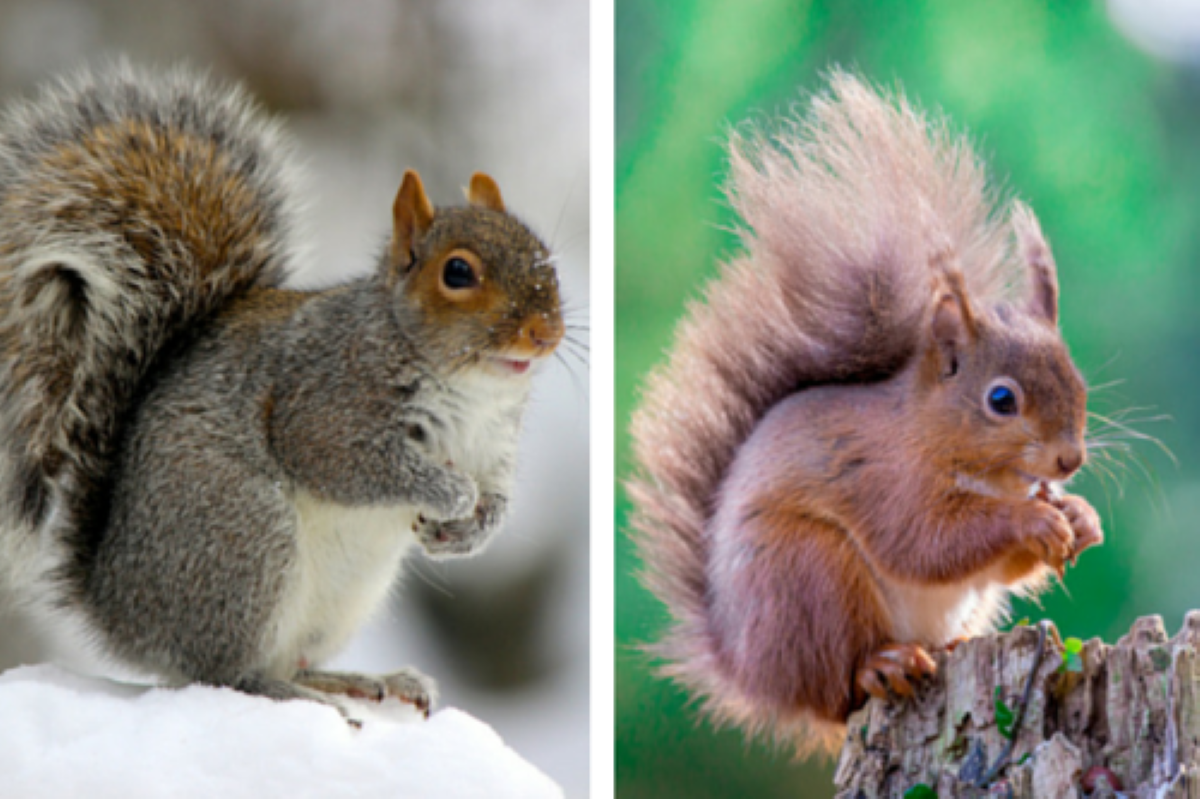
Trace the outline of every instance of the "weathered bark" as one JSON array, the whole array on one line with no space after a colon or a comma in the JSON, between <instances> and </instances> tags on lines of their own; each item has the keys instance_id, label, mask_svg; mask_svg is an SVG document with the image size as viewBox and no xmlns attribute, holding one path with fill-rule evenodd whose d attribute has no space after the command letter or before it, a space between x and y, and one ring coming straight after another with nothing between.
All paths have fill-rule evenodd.
<instances>
[{"instance_id":1,"label":"weathered bark","mask_svg":"<svg viewBox=\"0 0 1200 799\"><path fill-rule=\"evenodd\" d=\"M1168 640L1160 617L1142 617L1114 647L1092 638L1083 645L1081 671L1064 668L1064 646L1051 626L1045 640L1042 659L1030 683L1040 631L1030 626L965 642L951 652L937 653L938 673L909 700L873 701L852 716L835 778L838 797L903 797L906 791L923 782L941 798L988 796L1052 798L1116 795L1102 783L1092 789L1097 767L1107 768L1119 781L1123 795L1148 799L1200 799L1200 611L1192 611L1177 636ZM996 687L1007 706L1017 713L1028 683L1030 700L1014 737L1010 762L987 787L977 787L1009 742L996 725ZM1087 774L1090 793L1082 787Z\"/></svg>"}]
</instances>

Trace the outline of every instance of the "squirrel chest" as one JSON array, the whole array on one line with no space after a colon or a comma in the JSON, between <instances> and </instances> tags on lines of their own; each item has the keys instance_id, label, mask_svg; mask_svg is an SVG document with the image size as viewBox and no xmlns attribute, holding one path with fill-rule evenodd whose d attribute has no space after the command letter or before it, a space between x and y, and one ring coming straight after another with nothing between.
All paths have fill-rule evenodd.
<instances>
[{"instance_id":1,"label":"squirrel chest","mask_svg":"<svg viewBox=\"0 0 1200 799\"><path fill-rule=\"evenodd\" d=\"M756 568L755 562L779 558L778 541L789 540L796 544L826 535L834 550L844 551L861 564L864 579L860 589L874 593L883 624L895 640L920 642L933 648L964 636L993 618L1002 605L1004 594L998 569L988 569L948 584L907 580L889 572L879 551L879 538L904 537L905 525L894 516L894 486L913 484L917 467L883 449L885 444L900 447L899 392L895 385L880 383L864 386L823 386L800 392L778 404L763 419L737 453L720 495L712 530L714 554L708 567L719 628L743 630L751 627L740 610L731 610L745 592L738 588ZM751 519L770 519L766 525L747 525Z\"/></svg>"},{"instance_id":2,"label":"squirrel chest","mask_svg":"<svg viewBox=\"0 0 1200 799\"><path fill-rule=\"evenodd\" d=\"M919 642L931 647L938 647L970 634L979 627L981 622L989 622L1001 608L1004 592L999 581L991 575L985 574L973 579L950 585L924 585L883 578L879 582L884 604L888 609L893 636L896 640Z\"/></svg>"},{"instance_id":3,"label":"squirrel chest","mask_svg":"<svg viewBox=\"0 0 1200 799\"><path fill-rule=\"evenodd\" d=\"M416 507L404 505L348 505L324 499L298 488L292 498L297 531L293 562L277 612L273 645L269 658L270 668L284 674L300 664L319 662L339 650L384 599L395 582L402 559L417 541L412 532L420 515ZM419 406L437 422L429 425L422 443L434 459L453 464L477 479L482 489L488 487L488 477L498 462L515 458L519 420L527 391L507 381L470 374L417 398Z\"/></svg>"},{"instance_id":4,"label":"squirrel chest","mask_svg":"<svg viewBox=\"0 0 1200 799\"><path fill-rule=\"evenodd\" d=\"M484 476L500 462L514 458L521 419L528 396L528 384L507 379L477 369L458 375L453 383L433 392L421 404L438 423L427 428L427 446L434 459L446 462L475 476Z\"/></svg>"}]
</instances>

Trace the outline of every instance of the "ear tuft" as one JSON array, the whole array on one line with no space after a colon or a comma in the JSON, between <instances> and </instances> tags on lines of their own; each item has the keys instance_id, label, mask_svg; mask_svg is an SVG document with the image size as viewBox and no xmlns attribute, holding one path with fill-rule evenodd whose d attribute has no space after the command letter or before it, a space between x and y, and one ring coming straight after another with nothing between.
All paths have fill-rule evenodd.
<instances>
[{"instance_id":1,"label":"ear tuft","mask_svg":"<svg viewBox=\"0 0 1200 799\"><path fill-rule=\"evenodd\" d=\"M967 297L961 271L948 269L943 275L945 282L944 290L937 299L931 325L931 333L938 364L938 374L942 377L952 377L958 372L959 362L966 348L976 337L977 333L974 315Z\"/></svg>"},{"instance_id":2,"label":"ear tuft","mask_svg":"<svg viewBox=\"0 0 1200 799\"><path fill-rule=\"evenodd\" d=\"M399 269L404 269L412 266L414 244L427 231L433 220L435 211L427 196L422 182L417 172L409 169L405 173L393 207L393 218L394 226L391 247L392 264Z\"/></svg>"},{"instance_id":3,"label":"ear tuft","mask_svg":"<svg viewBox=\"0 0 1200 799\"><path fill-rule=\"evenodd\" d=\"M1030 280L1027 306L1030 314L1055 327L1058 321L1058 302L1059 290L1055 262L1036 217L1028 206L1015 200L1010 214L1020 256L1028 267Z\"/></svg>"},{"instance_id":4,"label":"ear tuft","mask_svg":"<svg viewBox=\"0 0 1200 799\"><path fill-rule=\"evenodd\" d=\"M467 194L468 202L474 206L490 209L502 213L506 211L498 185L489 175L478 171L472 176Z\"/></svg>"}]
</instances>

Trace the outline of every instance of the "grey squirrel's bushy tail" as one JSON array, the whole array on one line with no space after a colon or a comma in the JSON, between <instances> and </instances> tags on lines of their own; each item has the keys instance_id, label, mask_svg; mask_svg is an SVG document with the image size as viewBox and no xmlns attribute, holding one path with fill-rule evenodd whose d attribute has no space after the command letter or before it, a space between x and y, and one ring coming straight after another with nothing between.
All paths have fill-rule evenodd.
<instances>
[{"instance_id":1,"label":"grey squirrel's bushy tail","mask_svg":"<svg viewBox=\"0 0 1200 799\"><path fill-rule=\"evenodd\" d=\"M238 90L219 88L181 68L155 76L121 63L48 85L34 98L11 105L0 121L0 484L0 522L7 536L43 528L50 521L67 536L72 557L86 561L104 524L108 484L125 417L135 408L140 387L161 353L197 322L250 286L277 284L292 254L295 204L287 143Z\"/></svg>"},{"instance_id":2,"label":"grey squirrel's bushy tail","mask_svg":"<svg viewBox=\"0 0 1200 799\"><path fill-rule=\"evenodd\" d=\"M768 719L725 679L706 616L707 525L716 491L737 451L767 410L789 395L813 384L869 381L895 373L916 351L939 284L930 261L949 246L961 265L968 295L986 301L999 299L1022 272L1008 220L997 213L984 168L966 140L911 107L903 97L888 98L849 74L834 72L827 91L814 97L809 115L772 133L735 134L730 147L731 179L727 194L742 220L743 254L726 264L678 328L668 362L650 375L631 427L637 471L627 488L635 507L630 526L643 564L642 582L665 603L672 617L671 629L653 651L667 662L664 671L701 697L705 710L720 723L732 723L755 733L773 729L782 739L811 735L805 718L784 708ZM1012 222L1018 226L1037 224L1023 207L1014 203Z\"/></svg>"}]
</instances>

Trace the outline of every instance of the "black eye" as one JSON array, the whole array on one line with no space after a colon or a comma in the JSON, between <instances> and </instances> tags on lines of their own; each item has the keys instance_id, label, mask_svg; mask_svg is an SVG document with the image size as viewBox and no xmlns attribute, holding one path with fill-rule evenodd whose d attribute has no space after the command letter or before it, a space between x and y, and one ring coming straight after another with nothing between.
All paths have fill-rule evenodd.
<instances>
[{"instance_id":1,"label":"black eye","mask_svg":"<svg viewBox=\"0 0 1200 799\"><path fill-rule=\"evenodd\" d=\"M464 259L455 257L448 260L443 267L443 281L447 288L454 289L466 289L478 285L478 280L473 269Z\"/></svg>"},{"instance_id":2,"label":"black eye","mask_svg":"<svg viewBox=\"0 0 1200 799\"><path fill-rule=\"evenodd\" d=\"M1002 384L991 387L987 393L987 402L990 409L999 416L1012 416L1018 413L1018 401L1015 392L1008 386Z\"/></svg>"}]
</instances>

